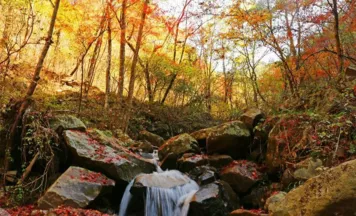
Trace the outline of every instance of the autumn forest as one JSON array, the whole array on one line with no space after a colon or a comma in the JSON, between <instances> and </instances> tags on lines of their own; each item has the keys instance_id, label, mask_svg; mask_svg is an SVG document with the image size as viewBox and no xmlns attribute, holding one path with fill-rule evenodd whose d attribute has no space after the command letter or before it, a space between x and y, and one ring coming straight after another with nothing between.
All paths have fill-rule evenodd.
<instances>
[{"instance_id":1,"label":"autumn forest","mask_svg":"<svg viewBox=\"0 0 356 216\"><path fill-rule=\"evenodd\" d=\"M84 0L0 0L0 215L22 216L33 215L65 216L70 215L166 216L307 215L356 215L356 68L356 0Z\"/></svg>"}]
</instances>

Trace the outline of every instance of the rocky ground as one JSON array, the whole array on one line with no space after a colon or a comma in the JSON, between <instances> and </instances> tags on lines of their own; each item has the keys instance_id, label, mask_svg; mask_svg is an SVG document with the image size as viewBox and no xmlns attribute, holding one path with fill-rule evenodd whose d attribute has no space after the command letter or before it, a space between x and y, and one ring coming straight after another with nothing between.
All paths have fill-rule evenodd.
<instances>
[{"instance_id":1,"label":"rocky ground","mask_svg":"<svg viewBox=\"0 0 356 216\"><path fill-rule=\"evenodd\" d=\"M191 133L184 133L165 140L161 137L148 131L141 131L137 140L133 140L127 135L122 133L114 134L96 129L88 129L82 121L72 115L58 115L50 117L48 130L55 131L59 138L53 144L53 167L52 182L42 196L28 202L34 204L23 207L6 207L0 210L0 215L111 215L118 211L121 198L128 183L140 173L148 173L145 180L136 179L132 191L133 195L137 197L133 214L138 215L142 214L144 208L139 196L146 192L141 188L156 187L175 187L181 185L180 181L174 182L169 176L159 180L170 184L158 184L150 174L156 169L151 153L158 150L159 163L163 170L174 169L181 171L199 184L200 188L191 201L188 215L206 216L231 215L339 215L356 215L356 164L354 148L355 142L356 111L352 110L338 118L319 120L317 116L301 114L285 115L269 118L257 109L250 109L237 120ZM18 195L15 177L12 181L7 188L9 193L2 192L1 205L5 206ZM43 169L43 164L38 163L32 170ZM25 191L23 196L28 196L32 193Z\"/></svg>"}]
</instances>

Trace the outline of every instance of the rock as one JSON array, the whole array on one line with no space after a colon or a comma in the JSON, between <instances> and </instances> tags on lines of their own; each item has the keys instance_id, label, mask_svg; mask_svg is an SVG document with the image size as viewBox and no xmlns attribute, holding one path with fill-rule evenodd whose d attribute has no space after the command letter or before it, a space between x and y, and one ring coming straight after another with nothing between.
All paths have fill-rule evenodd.
<instances>
[{"instance_id":1,"label":"rock","mask_svg":"<svg viewBox=\"0 0 356 216\"><path fill-rule=\"evenodd\" d=\"M233 210L239 208L239 198L232 189L226 182L222 181L218 181L202 186L199 190L195 195L190 203L189 216L206 216L210 215L219 216L224 216L229 214Z\"/></svg>"},{"instance_id":2,"label":"rock","mask_svg":"<svg viewBox=\"0 0 356 216\"><path fill-rule=\"evenodd\" d=\"M251 139L251 135L249 130L245 124L239 121L233 121L235 122L230 122L216 127L213 131L211 131L208 137L206 142L207 148L207 154L214 154L216 153L229 155L236 159L237 158L242 158L246 157L246 154L248 150L249 143Z\"/></svg>"},{"instance_id":3,"label":"rock","mask_svg":"<svg viewBox=\"0 0 356 216\"><path fill-rule=\"evenodd\" d=\"M72 154L76 163L89 169L98 170L116 181L124 181L128 182L134 178L137 175L141 173L150 173L155 170L154 164L150 161L130 152L123 147L114 148L100 143L89 136L85 133L77 131L68 130L64 132L64 138L68 147Z\"/></svg>"},{"instance_id":4,"label":"rock","mask_svg":"<svg viewBox=\"0 0 356 216\"><path fill-rule=\"evenodd\" d=\"M268 187L266 186L259 186L254 188L253 188L250 193L242 198L242 204L245 208L254 209L261 209L263 208L268 197L270 191Z\"/></svg>"},{"instance_id":5,"label":"rock","mask_svg":"<svg viewBox=\"0 0 356 216\"><path fill-rule=\"evenodd\" d=\"M93 172L82 168L76 167L69 167L46 192L38 201L38 207L41 209L46 209L55 208L61 205L71 206L77 208L83 208L87 206L97 197L102 193L106 193L111 191L115 184L114 181L99 173Z\"/></svg>"},{"instance_id":6,"label":"rock","mask_svg":"<svg viewBox=\"0 0 356 216\"><path fill-rule=\"evenodd\" d=\"M290 185L296 181L296 179L294 177L293 172L292 170L288 168L289 169L284 170L284 171L281 178L281 183L285 189L286 188L290 186Z\"/></svg>"},{"instance_id":7,"label":"rock","mask_svg":"<svg viewBox=\"0 0 356 216\"><path fill-rule=\"evenodd\" d=\"M211 132L217 128L218 127L210 127L212 128L208 128L202 129L198 131L196 131L190 134L192 137L198 141L200 147L202 148L206 148L206 141Z\"/></svg>"},{"instance_id":8,"label":"rock","mask_svg":"<svg viewBox=\"0 0 356 216\"><path fill-rule=\"evenodd\" d=\"M187 184L191 181L188 176L184 175L182 175L179 171L173 170L161 173L159 173L155 172L150 174L144 174L138 175L135 179L132 187L130 191L133 195L139 196L144 193L145 193L147 187L148 188L172 188L180 186Z\"/></svg>"},{"instance_id":9,"label":"rock","mask_svg":"<svg viewBox=\"0 0 356 216\"><path fill-rule=\"evenodd\" d=\"M293 174L293 177L297 180L307 180L311 178L320 174L322 172L317 168L321 168L323 165L322 161L320 159L316 159L310 158L305 161L303 161L304 164L299 164L300 168L296 170ZM305 164L307 164L307 167L305 167L304 163Z\"/></svg>"},{"instance_id":10,"label":"rock","mask_svg":"<svg viewBox=\"0 0 356 216\"><path fill-rule=\"evenodd\" d=\"M135 142L135 144L129 147L129 149L135 152L144 153L152 153L154 149L154 148L148 141L144 140L143 141L139 141Z\"/></svg>"},{"instance_id":11,"label":"rock","mask_svg":"<svg viewBox=\"0 0 356 216\"><path fill-rule=\"evenodd\" d=\"M244 161L235 161L222 169L220 173L220 175L221 179L228 183L237 193L245 193L256 183L262 179L262 174L258 171L256 170L257 166L255 163L243 160Z\"/></svg>"},{"instance_id":12,"label":"rock","mask_svg":"<svg viewBox=\"0 0 356 216\"><path fill-rule=\"evenodd\" d=\"M166 169L170 170L177 169L177 157L174 153L170 153L162 160L161 161L160 166L162 170L168 170Z\"/></svg>"},{"instance_id":13,"label":"rock","mask_svg":"<svg viewBox=\"0 0 356 216\"><path fill-rule=\"evenodd\" d=\"M86 130L86 126L85 125L81 120L74 116L70 115L57 115L59 116L55 116L49 120L50 128L56 131L60 130L58 129L65 130L77 130L84 131Z\"/></svg>"},{"instance_id":14,"label":"rock","mask_svg":"<svg viewBox=\"0 0 356 216\"><path fill-rule=\"evenodd\" d=\"M197 141L192 137L188 134L185 133L174 137L165 142L159 149L159 158L161 159L165 158L168 154L172 153L175 158L177 159L185 153L199 153L200 151Z\"/></svg>"},{"instance_id":15,"label":"rock","mask_svg":"<svg viewBox=\"0 0 356 216\"><path fill-rule=\"evenodd\" d=\"M233 162L233 160L231 156L227 155L209 155L208 158L209 165L218 169L224 167L232 162Z\"/></svg>"},{"instance_id":16,"label":"rock","mask_svg":"<svg viewBox=\"0 0 356 216\"><path fill-rule=\"evenodd\" d=\"M188 172L198 166L207 165L214 167L218 169L223 167L231 163L233 160L230 156L226 155L195 155L185 154L177 161L178 169L183 172Z\"/></svg>"},{"instance_id":17,"label":"rock","mask_svg":"<svg viewBox=\"0 0 356 216\"><path fill-rule=\"evenodd\" d=\"M213 167L205 166L201 166L195 168L189 172L189 176L200 185L203 185L208 184L214 182L217 178L217 170Z\"/></svg>"},{"instance_id":18,"label":"rock","mask_svg":"<svg viewBox=\"0 0 356 216\"><path fill-rule=\"evenodd\" d=\"M124 149L121 147L125 147L127 148L135 144L135 142L127 135L123 133L118 133L118 138L116 138L112 135L111 131L103 131L96 129L89 129L88 131L88 135L93 139L97 141L102 144L109 146L113 148L121 150Z\"/></svg>"},{"instance_id":19,"label":"rock","mask_svg":"<svg viewBox=\"0 0 356 216\"><path fill-rule=\"evenodd\" d=\"M145 130L144 130L142 131L141 131L138 138L141 140L145 140L152 144L154 146L159 147L163 145L164 143L164 139L161 137L157 135L152 133Z\"/></svg>"},{"instance_id":20,"label":"rock","mask_svg":"<svg viewBox=\"0 0 356 216\"><path fill-rule=\"evenodd\" d=\"M262 214L260 210L248 210L242 209L238 209L234 211L229 214L229 216L266 216L269 214Z\"/></svg>"},{"instance_id":21,"label":"rock","mask_svg":"<svg viewBox=\"0 0 356 216\"><path fill-rule=\"evenodd\" d=\"M311 215L309 216L318 215L354 215L356 212L356 165L356 160L352 160L339 165L326 171L319 175L308 180L302 185L288 193L283 200L277 203L273 208L269 208L270 212L270 215L292 215Z\"/></svg>"},{"instance_id":22,"label":"rock","mask_svg":"<svg viewBox=\"0 0 356 216\"><path fill-rule=\"evenodd\" d=\"M284 192L280 191L281 192L278 192L269 197L266 201L265 205L265 209L271 212L274 212L276 208L276 207L278 204L279 203L284 199L287 194L288 193Z\"/></svg>"},{"instance_id":23,"label":"rock","mask_svg":"<svg viewBox=\"0 0 356 216\"><path fill-rule=\"evenodd\" d=\"M208 159L207 155L187 155L185 154L177 161L178 169L183 172L188 172L198 166L200 166L208 164Z\"/></svg>"},{"instance_id":24,"label":"rock","mask_svg":"<svg viewBox=\"0 0 356 216\"><path fill-rule=\"evenodd\" d=\"M260 109L256 108L252 108L248 110L240 117L240 120L244 123L251 129L253 129L265 116L263 112Z\"/></svg>"}]
</instances>

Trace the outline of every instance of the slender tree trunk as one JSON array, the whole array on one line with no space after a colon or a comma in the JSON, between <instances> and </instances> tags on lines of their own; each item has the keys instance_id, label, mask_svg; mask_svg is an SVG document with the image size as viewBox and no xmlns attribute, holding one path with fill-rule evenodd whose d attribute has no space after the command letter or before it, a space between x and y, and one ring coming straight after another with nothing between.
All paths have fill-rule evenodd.
<instances>
[{"instance_id":1,"label":"slender tree trunk","mask_svg":"<svg viewBox=\"0 0 356 216\"><path fill-rule=\"evenodd\" d=\"M125 65L126 39L126 10L127 0L123 0L122 5L121 17L121 21L120 26L121 26L120 39L120 63L119 74L118 91L118 95L119 101L122 101L124 88L125 72Z\"/></svg>"},{"instance_id":2,"label":"slender tree trunk","mask_svg":"<svg viewBox=\"0 0 356 216\"><path fill-rule=\"evenodd\" d=\"M149 100L149 102L153 102L153 94L151 85L151 81L149 71L149 65L147 61L146 64L146 65L144 69L146 82L147 91Z\"/></svg>"},{"instance_id":3,"label":"slender tree trunk","mask_svg":"<svg viewBox=\"0 0 356 216\"><path fill-rule=\"evenodd\" d=\"M176 78L177 78L178 74L176 71L173 75L167 88L161 101L161 104L164 104L167 98L169 93L172 88Z\"/></svg>"},{"instance_id":4,"label":"slender tree trunk","mask_svg":"<svg viewBox=\"0 0 356 216\"><path fill-rule=\"evenodd\" d=\"M98 39L95 45L95 47L91 58L90 59L88 73L85 82L85 86L84 90L85 94L88 94L90 88L93 80L94 78L95 70L99 56L101 48L102 42L102 34Z\"/></svg>"},{"instance_id":5,"label":"slender tree trunk","mask_svg":"<svg viewBox=\"0 0 356 216\"><path fill-rule=\"evenodd\" d=\"M40 79L40 74L46 57L51 44L52 44L52 37L54 29L58 11L59 10L60 0L56 0L52 15L50 24L45 43L38 61L35 70L32 80L29 86L26 94L22 101L21 105L15 117L14 122L10 128L6 145L6 154L4 164L4 173L6 173L9 167L10 163L11 154L14 143L14 138L18 130L18 126L20 125L23 115L29 106L30 104L30 99L34 93L36 89L38 82ZM6 180L5 175L4 176L4 185Z\"/></svg>"},{"instance_id":6,"label":"slender tree trunk","mask_svg":"<svg viewBox=\"0 0 356 216\"><path fill-rule=\"evenodd\" d=\"M111 78L110 80L111 72L111 68L112 50L112 35L111 24L111 20L109 10L109 5L108 7L108 29L107 27L108 35L108 49L107 66L106 75L106 79L105 104L104 106L106 110L107 109L109 108L109 100L110 90L110 86Z\"/></svg>"},{"instance_id":7,"label":"slender tree trunk","mask_svg":"<svg viewBox=\"0 0 356 216\"><path fill-rule=\"evenodd\" d=\"M343 70L343 54L340 37L339 26L339 16L338 11L337 0L333 0L332 8L332 12L334 17L334 36L336 43L336 50L338 58L338 71L340 75L342 74Z\"/></svg>"},{"instance_id":8,"label":"slender tree trunk","mask_svg":"<svg viewBox=\"0 0 356 216\"><path fill-rule=\"evenodd\" d=\"M133 62L132 60L131 70L129 86L128 99L128 103L131 104L133 98L135 82L136 78L136 68L139 56L139 52L141 45L143 35L143 31L147 13L147 9L149 2L149 0L145 0L142 11L141 19L139 28L138 33L136 44L136 48L134 53Z\"/></svg>"}]
</instances>

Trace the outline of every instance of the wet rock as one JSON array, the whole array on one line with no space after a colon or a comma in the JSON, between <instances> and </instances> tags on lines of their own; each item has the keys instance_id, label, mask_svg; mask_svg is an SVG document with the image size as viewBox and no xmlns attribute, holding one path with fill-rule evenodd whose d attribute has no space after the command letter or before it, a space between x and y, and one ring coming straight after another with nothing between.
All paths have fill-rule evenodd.
<instances>
[{"instance_id":1,"label":"wet rock","mask_svg":"<svg viewBox=\"0 0 356 216\"><path fill-rule=\"evenodd\" d=\"M155 170L154 164L150 161L130 152L123 147L114 148L100 143L85 133L77 131L68 130L64 132L64 138L68 147L72 154L76 163L89 169L98 170L114 180L127 182L133 179L137 175L141 173L150 173Z\"/></svg>"},{"instance_id":2,"label":"wet rock","mask_svg":"<svg viewBox=\"0 0 356 216\"><path fill-rule=\"evenodd\" d=\"M161 161L160 165L163 171L164 170L168 170L166 169L170 170L177 169L177 157L174 153L170 153Z\"/></svg>"},{"instance_id":3,"label":"wet rock","mask_svg":"<svg viewBox=\"0 0 356 216\"><path fill-rule=\"evenodd\" d=\"M226 123L216 127L209 135L206 140L207 150L208 154L216 154L214 153L222 154L226 154L231 156L234 158L242 158L246 157L246 152L247 154L249 144L251 140L251 135L249 130L245 124L239 121L232 122Z\"/></svg>"},{"instance_id":4,"label":"wet rock","mask_svg":"<svg viewBox=\"0 0 356 216\"><path fill-rule=\"evenodd\" d=\"M178 169L183 172L188 172L196 167L204 165L208 165L219 169L231 163L233 160L230 156L226 155L197 155L193 154L193 155L189 154L185 154L177 161L178 167Z\"/></svg>"},{"instance_id":5,"label":"wet rock","mask_svg":"<svg viewBox=\"0 0 356 216\"><path fill-rule=\"evenodd\" d=\"M269 214L262 214L260 210L248 210L242 209L238 209L234 211L229 214L229 216L266 216Z\"/></svg>"},{"instance_id":6,"label":"wet rock","mask_svg":"<svg viewBox=\"0 0 356 216\"><path fill-rule=\"evenodd\" d=\"M55 116L49 120L50 126L50 128L56 131L61 130L77 130L84 131L86 130L86 126L85 125L81 120L74 116L70 115L57 115L59 116Z\"/></svg>"},{"instance_id":7,"label":"wet rock","mask_svg":"<svg viewBox=\"0 0 356 216\"><path fill-rule=\"evenodd\" d=\"M192 137L188 134L181 134L166 141L159 149L159 158L161 159L165 158L168 154L172 154L174 155L170 157L176 157L176 160L185 153L199 153L200 151L197 141Z\"/></svg>"},{"instance_id":8,"label":"wet rock","mask_svg":"<svg viewBox=\"0 0 356 216\"><path fill-rule=\"evenodd\" d=\"M222 169L220 173L220 175L221 179L225 181L238 193L245 193L256 183L262 179L262 174L258 171L256 170L257 166L255 163L243 160L244 161L235 161L230 164Z\"/></svg>"},{"instance_id":9,"label":"wet rock","mask_svg":"<svg viewBox=\"0 0 356 216\"><path fill-rule=\"evenodd\" d=\"M240 117L240 120L244 123L251 129L253 129L265 116L263 112L260 109L256 108L252 108L248 110Z\"/></svg>"},{"instance_id":10,"label":"wet rock","mask_svg":"<svg viewBox=\"0 0 356 216\"><path fill-rule=\"evenodd\" d=\"M77 208L83 208L87 206L101 194L110 192L116 182L99 173L93 172L82 168L76 167L69 167L57 180L46 192L38 201L38 207L41 209L46 209L55 208L61 205L71 206Z\"/></svg>"},{"instance_id":11,"label":"wet rock","mask_svg":"<svg viewBox=\"0 0 356 216\"><path fill-rule=\"evenodd\" d=\"M161 137L157 135L152 133L145 130L143 131L141 131L138 138L141 140L145 140L152 144L154 146L159 147L163 145L164 143L164 139Z\"/></svg>"},{"instance_id":12,"label":"wet rock","mask_svg":"<svg viewBox=\"0 0 356 216\"><path fill-rule=\"evenodd\" d=\"M143 194L146 190L146 188L171 188L182 186L191 182L191 180L188 176L184 175L182 175L179 171L173 170L165 172L161 173L159 173L155 172L150 174L142 174L137 176L134 181L133 185L131 189L131 193L136 195Z\"/></svg>"},{"instance_id":13,"label":"wet rock","mask_svg":"<svg viewBox=\"0 0 356 216\"><path fill-rule=\"evenodd\" d=\"M200 185L203 185L208 184L213 182L218 178L217 174L217 170L213 167L205 166L201 166L195 168L189 172L189 176Z\"/></svg>"},{"instance_id":14,"label":"wet rock","mask_svg":"<svg viewBox=\"0 0 356 216\"><path fill-rule=\"evenodd\" d=\"M222 181L218 181L202 186L199 190L195 195L190 204L189 216L205 216L209 215L220 216L227 215L233 210L239 208L239 198L232 189L226 182Z\"/></svg>"},{"instance_id":15,"label":"wet rock","mask_svg":"<svg viewBox=\"0 0 356 216\"><path fill-rule=\"evenodd\" d=\"M308 180L302 185L288 193L283 200L279 201L276 205L272 207L268 206L271 215L311 215L309 216L318 215L354 215L356 212L355 205L356 207L356 198L355 194L356 188L356 160L351 160L353 161L346 162L338 166L328 170L319 175Z\"/></svg>"}]
</instances>

